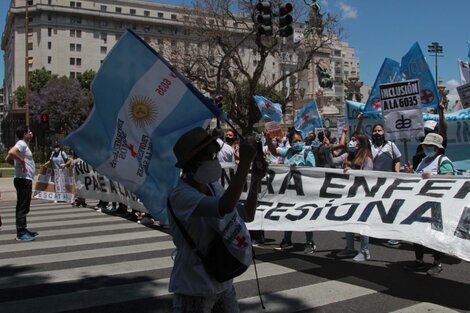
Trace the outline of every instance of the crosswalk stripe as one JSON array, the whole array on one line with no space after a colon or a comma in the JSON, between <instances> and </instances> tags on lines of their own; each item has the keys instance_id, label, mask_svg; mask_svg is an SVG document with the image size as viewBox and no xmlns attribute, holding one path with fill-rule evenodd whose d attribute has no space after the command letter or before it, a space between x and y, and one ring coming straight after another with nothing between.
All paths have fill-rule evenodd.
<instances>
[{"instance_id":1,"label":"crosswalk stripe","mask_svg":"<svg viewBox=\"0 0 470 313\"><path fill-rule=\"evenodd\" d=\"M46 264L53 262L59 262L97 258L112 256L116 256L147 252L171 249L175 248L174 243L170 240L166 241L151 243L143 243L135 245L120 247L92 249L81 251L58 253L46 255L29 256L26 258L22 257L14 258L3 258L2 263L9 264L13 264L17 266L35 265Z\"/></svg>"},{"instance_id":2,"label":"crosswalk stripe","mask_svg":"<svg viewBox=\"0 0 470 313\"><path fill-rule=\"evenodd\" d=\"M458 311L452 310L446 307L431 303L424 302L401 309L391 312L389 313L458 313Z\"/></svg>"},{"instance_id":3,"label":"crosswalk stripe","mask_svg":"<svg viewBox=\"0 0 470 313\"><path fill-rule=\"evenodd\" d=\"M152 297L159 297L169 295L168 288L169 278L158 279L145 282L105 287L97 289L83 291L49 296L31 299L0 303L0 312L6 312L27 313L34 311L36 313L57 312L61 312L69 310L83 309L111 303L131 301L141 299ZM298 270L271 263L257 263L259 278L263 278L275 275L281 275L295 272ZM236 283L252 280L255 278L253 265L246 272L235 280ZM154 259L156 263L158 259ZM153 270L149 267L148 270Z\"/></svg>"},{"instance_id":4,"label":"crosswalk stripe","mask_svg":"<svg viewBox=\"0 0 470 313\"><path fill-rule=\"evenodd\" d=\"M43 241L39 238L37 240L30 242L17 242L13 240L11 244L2 244L0 247L0 253L15 251L15 252L24 251L39 250L49 248L67 247L74 246L78 246L87 244L108 243L122 241L126 240L135 241L142 239L148 239L168 236L167 234L157 231L144 231L146 232L141 232L118 234L102 236L92 236L80 238L63 239Z\"/></svg>"},{"instance_id":5,"label":"crosswalk stripe","mask_svg":"<svg viewBox=\"0 0 470 313\"><path fill-rule=\"evenodd\" d=\"M267 309L262 312L284 312L282 313L296 312L350 299L372 294L378 292L375 290L338 281L328 281L301 287L285 290L263 295L263 300ZM239 300L240 306L240 311L245 313L256 312L260 312L259 303L259 297L256 296Z\"/></svg>"},{"instance_id":6,"label":"crosswalk stripe","mask_svg":"<svg viewBox=\"0 0 470 313\"><path fill-rule=\"evenodd\" d=\"M67 207L55 207L51 208L50 206L47 210L37 210L37 208L36 207L32 208L28 216L29 217L33 218L39 216L47 216L51 214L61 214L70 213L91 212L95 212L95 210L90 208L74 207L69 206ZM15 216L15 210L16 209L12 208L10 210L0 211L1 213L2 211L2 217L14 218Z\"/></svg>"},{"instance_id":7,"label":"crosswalk stripe","mask_svg":"<svg viewBox=\"0 0 470 313\"><path fill-rule=\"evenodd\" d=\"M134 223L129 222L127 223L122 223L118 224L106 225L95 226L84 228L82 227L61 229L55 230L56 229L41 231L40 234L40 239L42 240L46 238L52 238L63 235L80 234L84 234L96 232L114 230L118 231L122 231L145 227ZM10 234L0 234L0 240L7 240L11 239L12 235Z\"/></svg>"}]
</instances>

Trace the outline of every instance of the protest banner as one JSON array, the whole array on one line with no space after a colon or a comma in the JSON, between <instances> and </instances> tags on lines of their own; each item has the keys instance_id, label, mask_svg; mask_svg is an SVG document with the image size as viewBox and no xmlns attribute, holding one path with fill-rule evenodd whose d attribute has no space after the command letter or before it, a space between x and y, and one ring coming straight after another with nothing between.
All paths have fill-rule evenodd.
<instances>
[{"instance_id":1,"label":"protest banner","mask_svg":"<svg viewBox=\"0 0 470 313\"><path fill-rule=\"evenodd\" d=\"M461 104L463 108L469 108L470 106L470 82L468 83L457 87L457 91L460 98Z\"/></svg>"},{"instance_id":2,"label":"protest banner","mask_svg":"<svg viewBox=\"0 0 470 313\"><path fill-rule=\"evenodd\" d=\"M73 202L74 198L75 186L73 173L71 168L58 169L54 169L42 166L41 165L33 193L34 198L52 201Z\"/></svg>"},{"instance_id":3,"label":"protest banner","mask_svg":"<svg viewBox=\"0 0 470 313\"><path fill-rule=\"evenodd\" d=\"M380 94L382 106L382 116L384 120L388 140L407 139L411 137L418 137L424 135L423 120L422 118L419 82L418 80L411 80L400 82L380 85Z\"/></svg>"},{"instance_id":4,"label":"protest banner","mask_svg":"<svg viewBox=\"0 0 470 313\"><path fill-rule=\"evenodd\" d=\"M122 203L133 209L151 214L143 205L136 195L131 192L126 188L116 181L114 181L105 176L100 174L91 166L83 160L78 159L74 161L73 171L76 187L76 196L87 199L93 199L112 202Z\"/></svg>"},{"instance_id":5,"label":"protest banner","mask_svg":"<svg viewBox=\"0 0 470 313\"><path fill-rule=\"evenodd\" d=\"M261 184L261 190L255 220L247 225L250 230L291 231L329 231L352 232L384 239L391 238L417 243L469 261L470 257L470 178L461 176L434 176L423 180L420 175L401 173L354 170L345 173L339 169L300 167L295 168L279 165L271 165L268 174ZM225 168L223 183L230 179L230 172Z\"/></svg>"},{"instance_id":6,"label":"protest banner","mask_svg":"<svg viewBox=\"0 0 470 313\"><path fill-rule=\"evenodd\" d=\"M265 127L271 138L277 138L275 137L282 138L283 138L283 133L281 128L280 123L274 121L270 121L265 123Z\"/></svg>"}]
</instances>

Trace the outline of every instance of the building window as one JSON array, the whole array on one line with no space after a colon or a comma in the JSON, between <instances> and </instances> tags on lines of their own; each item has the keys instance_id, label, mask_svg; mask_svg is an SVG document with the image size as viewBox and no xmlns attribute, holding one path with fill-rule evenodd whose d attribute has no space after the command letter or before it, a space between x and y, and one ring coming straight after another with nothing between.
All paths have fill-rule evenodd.
<instances>
[{"instance_id":1,"label":"building window","mask_svg":"<svg viewBox=\"0 0 470 313\"><path fill-rule=\"evenodd\" d=\"M48 37L51 37L52 35L52 28L48 28Z\"/></svg>"},{"instance_id":2,"label":"building window","mask_svg":"<svg viewBox=\"0 0 470 313\"><path fill-rule=\"evenodd\" d=\"M77 2L76 5L79 9L80 8L82 7L81 2Z\"/></svg>"},{"instance_id":3,"label":"building window","mask_svg":"<svg viewBox=\"0 0 470 313\"><path fill-rule=\"evenodd\" d=\"M107 27L108 23L106 20L102 20L101 22L100 20L100 26L103 27Z\"/></svg>"},{"instance_id":4,"label":"building window","mask_svg":"<svg viewBox=\"0 0 470 313\"><path fill-rule=\"evenodd\" d=\"M100 38L102 39L103 43L107 43L107 33L104 33L104 32L100 34Z\"/></svg>"},{"instance_id":5,"label":"building window","mask_svg":"<svg viewBox=\"0 0 470 313\"><path fill-rule=\"evenodd\" d=\"M27 48L28 46L28 51L34 50L33 49L33 43L28 43Z\"/></svg>"},{"instance_id":6,"label":"building window","mask_svg":"<svg viewBox=\"0 0 470 313\"><path fill-rule=\"evenodd\" d=\"M101 5L100 7L100 11L105 12L107 11L107 6L105 5Z\"/></svg>"},{"instance_id":7,"label":"building window","mask_svg":"<svg viewBox=\"0 0 470 313\"><path fill-rule=\"evenodd\" d=\"M29 23L33 22L33 17L28 17L28 23Z\"/></svg>"},{"instance_id":8,"label":"building window","mask_svg":"<svg viewBox=\"0 0 470 313\"><path fill-rule=\"evenodd\" d=\"M115 34L115 40L117 41L121 38L121 34Z\"/></svg>"},{"instance_id":9,"label":"building window","mask_svg":"<svg viewBox=\"0 0 470 313\"><path fill-rule=\"evenodd\" d=\"M76 76L75 77L75 72L70 72L70 78L75 78Z\"/></svg>"},{"instance_id":10,"label":"building window","mask_svg":"<svg viewBox=\"0 0 470 313\"><path fill-rule=\"evenodd\" d=\"M100 49L101 54L106 54L107 52L107 47L103 46L101 46Z\"/></svg>"},{"instance_id":11,"label":"building window","mask_svg":"<svg viewBox=\"0 0 470 313\"><path fill-rule=\"evenodd\" d=\"M53 57L49 56L47 58L47 63L50 64L51 64L52 60L52 58Z\"/></svg>"},{"instance_id":12,"label":"building window","mask_svg":"<svg viewBox=\"0 0 470 313\"><path fill-rule=\"evenodd\" d=\"M164 14L161 12L160 11L157 15L158 18L164 18Z\"/></svg>"},{"instance_id":13,"label":"building window","mask_svg":"<svg viewBox=\"0 0 470 313\"><path fill-rule=\"evenodd\" d=\"M130 9L130 13L131 15L135 15L136 14L136 10L134 9Z\"/></svg>"},{"instance_id":14,"label":"building window","mask_svg":"<svg viewBox=\"0 0 470 313\"><path fill-rule=\"evenodd\" d=\"M77 58L76 60L76 64L77 66L81 66L81 58Z\"/></svg>"},{"instance_id":15,"label":"building window","mask_svg":"<svg viewBox=\"0 0 470 313\"><path fill-rule=\"evenodd\" d=\"M49 50L53 49L52 48L52 42L49 42L47 43L48 49Z\"/></svg>"},{"instance_id":16,"label":"building window","mask_svg":"<svg viewBox=\"0 0 470 313\"><path fill-rule=\"evenodd\" d=\"M77 52L81 52L81 49L82 45L80 44L76 44L76 50Z\"/></svg>"},{"instance_id":17,"label":"building window","mask_svg":"<svg viewBox=\"0 0 470 313\"><path fill-rule=\"evenodd\" d=\"M150 15L150 11L145 10L144 13L144 15L145 17L149 17Z\"/></svg>"},{"instance_id":18,"label":"building window","mask_svg":"<svg viewBox=\"0 0 470 313\"><path fill-rule=\"evenodd\" d=\"M71 65L75 65L75 58L70 58L69 61L70 66Z\"/></svg>"},{"instance_id":19,"label":"building window","mask_svg":"<svg viewBox=\"0 0 470 313\"><path fill-rule=\"evenodd\" d=\"M74 24L81 24L82 22L82 21L81 17L76 16L72 16L71 19L71 23Z\"/></svg>"},{"instance_id":20,"label":"building window","mask_svg":"<svg viewBox=\"0 0 470 313\"><path fill-rule=\"evenodd\" d=\"M33 5L33 0L28 0L28 6Z\"/></svg>"},{"instance_id":21,"label":"building window","mask_svg":"<svg viewBox=\"0 0 470 313\"><path fill-rule=\"evenodd\" d=\"M120 7L116 7L115 10L116 13L122 13L122 8Z\"/></svg>"},{"instance_id":22,"label":"building window","mask_svg":"<svg viewBox=\"0 0 470 313\"><path fill-rule=\"evenodd\" d=\"M70 30L70 37L82 38L81 37L81 30Z\"/></svg>"},{"instance_id":23,"label":"building window","mask_svg":"<svg viewBox=\"0 0 470 313\"><path fill-rule=\"evenodd\" d=\"M177 15L175 14L171 14L171 19L173 20L177 20Z\"/></svg>"},{"instance_id":24,"label":"building window","mask_svg":"<svg viewBox=\"0 0 470 313\"><path fill-rule=\"evenodd\" d=\"M52 16L50 15L47 16L48 20L48 21L52 21Z\"/></svg>"},{"instance_id":25,"label":"building window","mask_svg":"<svg viewBox=\"0 0 470 313\"><path fill-rule=\"evenodd\" d=\"M73 52L74 52L76 48L75 44L71 43L70 46L69 50Z\"/></svg>"}]
</instances>

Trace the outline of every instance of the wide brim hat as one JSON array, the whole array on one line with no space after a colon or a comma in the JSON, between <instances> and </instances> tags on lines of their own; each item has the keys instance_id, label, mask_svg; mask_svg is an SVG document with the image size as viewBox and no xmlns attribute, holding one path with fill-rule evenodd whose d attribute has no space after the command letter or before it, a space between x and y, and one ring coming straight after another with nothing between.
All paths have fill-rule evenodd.
<instances>
[{"instance_id":1,"label":"wide brim hat","mask_svg":"<svg viewBox=\"0 0 470 313\"><path fill-rule=\"evenodd\" d=\"M444 148L442 144L443 142L443 138L439 134L433 133L428 133L421 144L422 145L430 145L435 146L441 149L443 149Z\"/></svg>"},{"instance_id":2,"label":"wide brim hat","mask_svg":"<svg viewBox=\"0 0 470 313\"><path fill-rule=\"evenodd\" d=\"M181 136L174 146L173 151L177 159L176 167L181 168L196 155L206 147L211 144L215 142L217 138L210 135L201 127L196 127ZM216 146L219 147L219 145Z\"/></svg>"}]
</instances>

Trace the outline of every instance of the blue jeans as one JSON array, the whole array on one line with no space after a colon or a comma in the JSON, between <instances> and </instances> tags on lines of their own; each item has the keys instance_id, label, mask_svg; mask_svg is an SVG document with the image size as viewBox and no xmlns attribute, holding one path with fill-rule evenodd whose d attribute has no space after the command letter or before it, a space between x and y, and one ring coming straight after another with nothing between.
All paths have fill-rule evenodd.
<instances>
[{"instance_id":1,"label":"blue jeans","mask_svg":"<svg viewBox=\"0 0 470 313\"><path fill-rule=\"evenodd\" d=\"M292 231L285 231L284 234L283 241L291 243L292 241L291 239L292 235ZM310 232L305 232L306 238L306 242L313 242L313 232L309 231Z\"/></svg>"},{"instance_id":2,"label":"blue jeans","mask_svg":"<svg viewBox=\"0 0 470 313\"><path fill-rule=\"evenodd\" d=\"M360 235L360 240L361 244L360 251L362 252L366 252L368 251L369 237L367 236ZM347 249L354 250L354 233L347 232L346 235Z\"/></svg>"}]
</instances>

